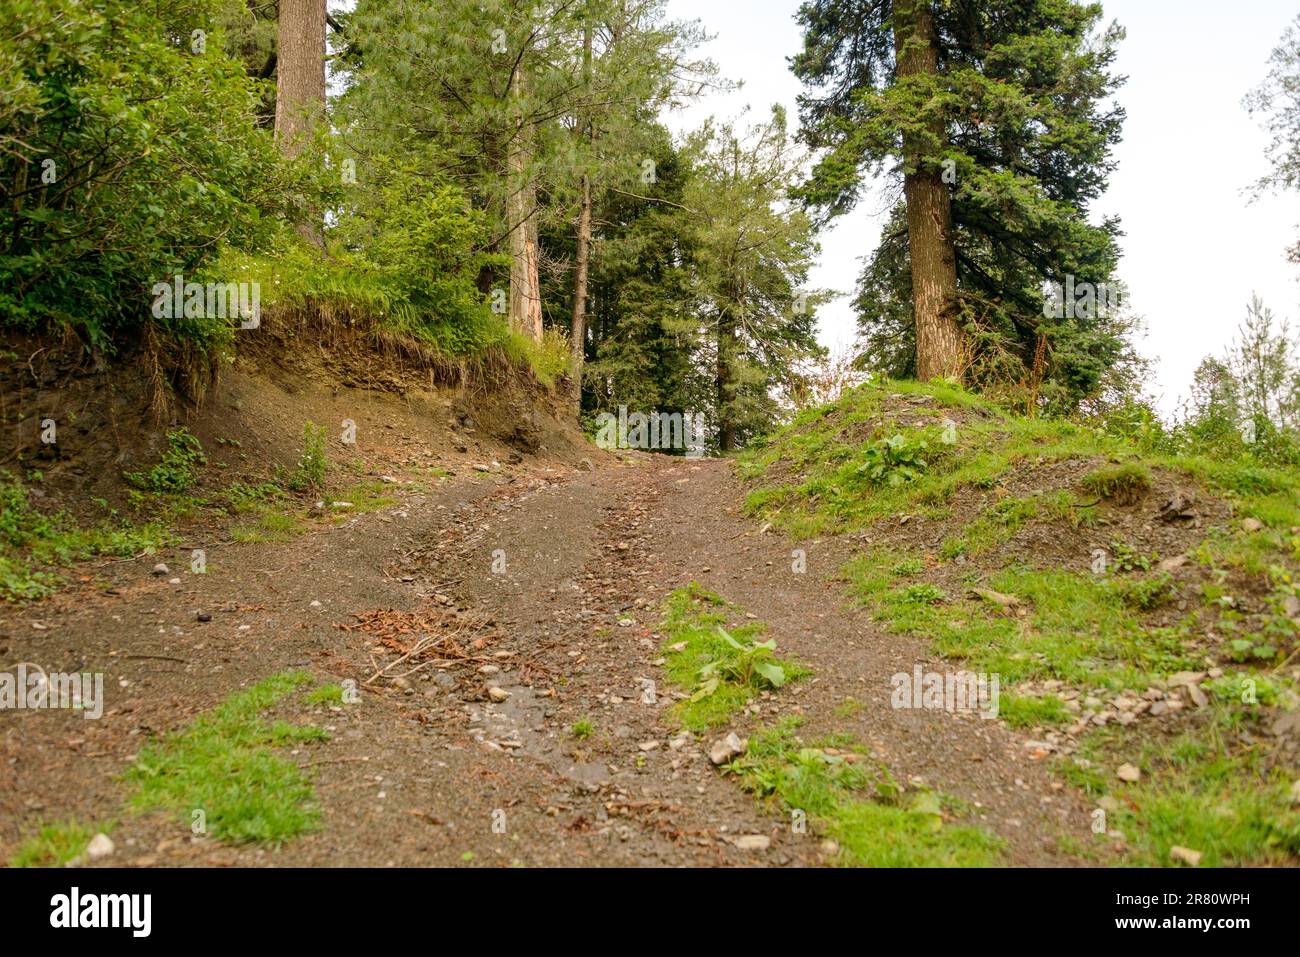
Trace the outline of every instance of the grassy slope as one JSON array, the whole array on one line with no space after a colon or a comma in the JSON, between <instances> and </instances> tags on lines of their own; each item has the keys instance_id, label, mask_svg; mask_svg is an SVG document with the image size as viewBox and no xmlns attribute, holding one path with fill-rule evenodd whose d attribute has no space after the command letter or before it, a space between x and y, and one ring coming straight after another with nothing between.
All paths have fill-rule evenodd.
<instances>
[{"instance_id":1,"label":"grassy slope","mask_svg":"<svg viewBox=\"0 0 1300 957\"><path fill-rule=\"evenodd\" d=\"M1297 709L1295 656L1300 647L1295 577L1300 561L1300 476L1250 462L1143 450L1123 437L1068 422L1015 418L951 386L890 383L862 387L829 406L806 412L769 442L744 454L737 467L754 486L747 503L751 512L798 535L855 533L871 542L843 571L852 598L871 607L883 628L929 636L937 653L1002 678L1002 719L1038 738L1088 715L1122 695L1140 699L1145 688L1172 690L1167 679L1179 672L1222 674L1201 684L1210 703L1121 727L1113 722L1084 734L1076 753L1059 761L1058 771L1098 799L1109 832L1072 851L1093 855L1109 844L1134 864L1168 864L1174 845L1201 851L1204 864L1298 863L1300 816L1293 808L1294 762L1266 732L1282 711ZM1233 517L1196 531L1185 570L1162 570L1151 533L1164 492L1172 487L1191 490L1206 512ZM1115 534L1125 532L1105 550L1104 567L1090 566L1088 552L1069 554L1070 545ZM1142 768L1139 783L1121 783L1113 769L1124 761ZM943 544L931 547L936 528Z\"/></svg>"},{"instance_id":2,"label":"grassy slope","mask_svg":"<svg viewBox=\"0 0 1300 957\"><path fill-rule=\"evenodd\" d=\"M833 860L840 865L884 867L985 866L996 863L1002 843L982 829L948 822L959 814L953 803L930 791L914 792L905 798L885 766L870 759L868 750L847 737L806 741L798 735L800 718L787 718L753 736L744 755L723 767L749 791L789 818L793 827L811 827L834 846ZM662 625L667 674L671 683L691 695L674 707L674 715L688 730L703 731L725 725L760 692L770 693L811 673L803 665L775 658L775 644L760 642L765 627L756 621L725 632L727 615L739 610L694 583L671 594L666 602Z\"/></svg>"}]
</instances>

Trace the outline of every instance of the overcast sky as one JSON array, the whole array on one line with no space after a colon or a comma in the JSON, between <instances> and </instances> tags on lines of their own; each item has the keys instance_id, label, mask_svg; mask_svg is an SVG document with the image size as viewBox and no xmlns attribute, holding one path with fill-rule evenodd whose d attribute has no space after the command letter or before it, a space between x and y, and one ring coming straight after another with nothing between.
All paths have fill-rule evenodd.
<instances>
[{"instance_id":1,"label":"overcast sky","mask_svg":"<svg viewBox=\"0 0 1300 957\"><path fill-rule=\"evenodd\" d=\"M1265 136L1241 105L1242 97L1265 77L1268 56L1286 25L1300 12L1293 0L1244 0L1226 7L1220 0L1105 0L1106 17L1128 28L1116 68L1129 79L1118 95L1129 116L1116 155L1119 167L1096 214L1120 214L1123 223L1121 277L1128 284L1129 304L1149 325L1141 350L1157 362L1150 392L1169 411L1188 390L1193 370L1205 354L1219 352L1231 339L1253 291L1260 293L1278 315L1300 318L1300 268L1287 263L1284 250L1300 235L1300 196L1272 196L1251 205L1242 191L1265 172ZM735 118L748 104L756 120L775 102L787 104L793 119L799 86L785 60L800 48L800 33L793 19L799 0L668 0L673 18L700 20L715 38L704 50L729 78L745 83L737 93L707 97L670 122L677 129L696 126L708 114ZM838 222L826 236L812 285L846 291L853 288L862 256L874 248L880 233L882 200L878 196ZM832 347L852 342L855 323L846 298L820 309L820 339Z\"/></svg>"}]
</instances>

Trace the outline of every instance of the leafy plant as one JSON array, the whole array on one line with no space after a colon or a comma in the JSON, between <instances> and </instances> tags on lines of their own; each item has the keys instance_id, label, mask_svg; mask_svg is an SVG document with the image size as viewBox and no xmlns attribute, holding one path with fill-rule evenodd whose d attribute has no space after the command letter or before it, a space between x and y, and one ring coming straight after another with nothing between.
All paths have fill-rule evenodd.
<instances>
[{"instance_id":1,"label":"leafy plant","mask_svg":"<svg viewBox=\"0 0 1300 957\"><path fill-rule=\"evenodd\" d=\"M691 700L697 701L714 694L723 681L760 688L780 688L787 682L788 678L785 668L775 657L776 644L774 640L758 641L738 640L721 627L717 627L717 633L731 653L708 662L699 672L700 683Z\"/></svg>"},{"instance_id":2,"label":"leafy plant","mask_svg":"<svg viewBox=\"0 0 1300 957\"><path fill-rule=\"evenodd\" d=\"M207 460L199 440L183 427L167 433L167 447L159 463L146 473L134 472L123 475L127 482L139 489L160 494L180 494L188 490L196 481L198 468L205 464Z\"/></svg>"},{"instance_id":3,"label":"leafy plant","mask_svg":"<svg viewBox=\"0 0 1300 957\"><path fill-rule=\"evenodd\" d=\"M309 421L304 425L303 442L303 449L294 471L286 484L291 491L317 490L323 487L328 463L325 441L325 428Z\"/></svg>"},{"instance_id":4,"label":"leafy plant","mask_svg":"<svg viewBox=\"0 0 1300 957\"><path fill-rule=\"evenodd\" d=\"M891 437L879 440L868 446L863 453L863 461L856 469L871 485L895 487L910 483L924 474L929 466L925 454L928 448L927 440L917 437L906 437L900 434L896 434Z\"/></svg>"}]
</instances>

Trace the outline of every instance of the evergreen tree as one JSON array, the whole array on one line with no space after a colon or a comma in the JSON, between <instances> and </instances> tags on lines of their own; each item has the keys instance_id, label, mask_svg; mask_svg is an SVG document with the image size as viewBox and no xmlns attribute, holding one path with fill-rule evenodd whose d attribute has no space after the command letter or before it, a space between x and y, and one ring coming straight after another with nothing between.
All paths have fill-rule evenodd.
<instances>
[{"instance_id":1,"label":"evergreen tree","mask_svg":"<svg viewBox=\"0 0 1300 957\"><path fill-rule=\"evenodd\" d=\"M1114 165L1109 152L1119 137L1124 110L1107 102L1122 81L1109 72L1123 31L1113 25L1097 33L1100 4L1047 0L809 0L800 9L805 48L792 60L793 71L807 86L800 100L804 139L821 154L800 195L827 217L846 213L861 200L868 175L886 171L903 185L903 200L864 271L857 300L860 324L869 342L889 344L876 359L889 372L912 371L920 377L962 374L976 385L1018 383L1056 405L1068 406L1099 389L1106 368L1125 357L1128 322L1115 309L1044 310L1046 284L1115 289L1117 221L1089 224L1088 211Z\"/></svg>"},{"instance_id":2,"label":"evergreen tree","mask_svg":"<svg viewBox=\"0 0 1300 957\"><path fill-rule=\"evenodd\" d=\"M815 319L807 296L799 294L816 251L811 220L802 211L790 208L787 200L803 166L787 135L784 111L776 107L769 121L740 136L732 126L709 123L687 141L698 168L684 196L695 224L693 261L698 294L702 305L704 348L714 370L715 397L712 405L720 452L738 449L748 438L770 427L779 415L777 389L788 399L802 389L796 373L803 360L821 352L815 341Z\"/></svg>"}]
</instances>

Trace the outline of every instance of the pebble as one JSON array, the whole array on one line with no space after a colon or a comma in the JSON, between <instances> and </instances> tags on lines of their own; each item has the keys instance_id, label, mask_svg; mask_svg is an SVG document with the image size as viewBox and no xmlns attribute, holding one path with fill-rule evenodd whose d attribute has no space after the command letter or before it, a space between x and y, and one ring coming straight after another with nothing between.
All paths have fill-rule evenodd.
<instances>
[{"instance_id":1,"label":"pebble","mask_svg":"<svg viewBox=\"0 0 1300 957\"><path fill-rule=\"evenodd\" d=\"M491 701L498 703L504 702L510 697L510 693L499 687L493 686L488 689L488 695Z\"/></svg>"},{"instance_id":2,"label":"pebble","mask_svg":"<svg viewBox=\"0 0 1300 957\"><path fill-rule=\"evenodd\" d=\"M1140 769L1130 763L1126 763L1119 766L1116 771L1117 777L1121 780L1130 783L1134 783L1140 780L1141 774Z\"/></svg>"},{"instance_id":3,"label":"pebble","mask_svg":"<svg viewBox=\"0 0 1300 957\"><path fill-rule=\"evenodd\" d=\"M1202 856L1202 852L1179 846L1174 846L1170 848L1170 856L1172 860L1187 864L1188 866L1195 867L1199 866Z\"/></svg>"},{"instance_id":4,"label":"pebble","mask_svg":"<svg viewBox=\"0 0 1300 957\"><path fill-rule=\"evenodd\" d=\"M93 836L87 847L86 854L90 860L97 860L111 855L115 850L114 842L105 834L101 832Z\"/></svg>"},{"instance_id":5,"label":"pebble","mask_svg":"<svg viewBox=\"0 0 1300 957\"><path fill-rule=\"evenodd\" d=\"M208 612L202 611L197 613L196 618L198 622L210 622L212 619L212 615Z\"/></svg>"},{"instance_id":6,"label":"pebble","mask_svg":"<svg viewBox=\"0 0 1300 957\"><path fill-rule=\"evenodd\" d=\"M765 835L744 835L735 839L735 846L741 850L766 850L770 847L771 839Z\"/></svg>"},{"instance_id":7,"label":"pebble","mask_svg":"<svg viewBox=\"0 0 1300 957\"><path fill-rule=\"evenodd\" d=\"M718 740L710 747L709 756L711 762L717 767L727 763L744 754L747 748L747 742L743 741L734 731Z\"/></svg>"},{"instance_id":8,"label":"pebble","mask_svg":"<svg viewBox=\"0 0 1300 957\"><path fill-rule=\"evenodd\" d=\"M152 574L158 576L166 575L169 573L169 569L167 565L163 563L158 563L153 567Z\"/></svg>"}]
</instances>

